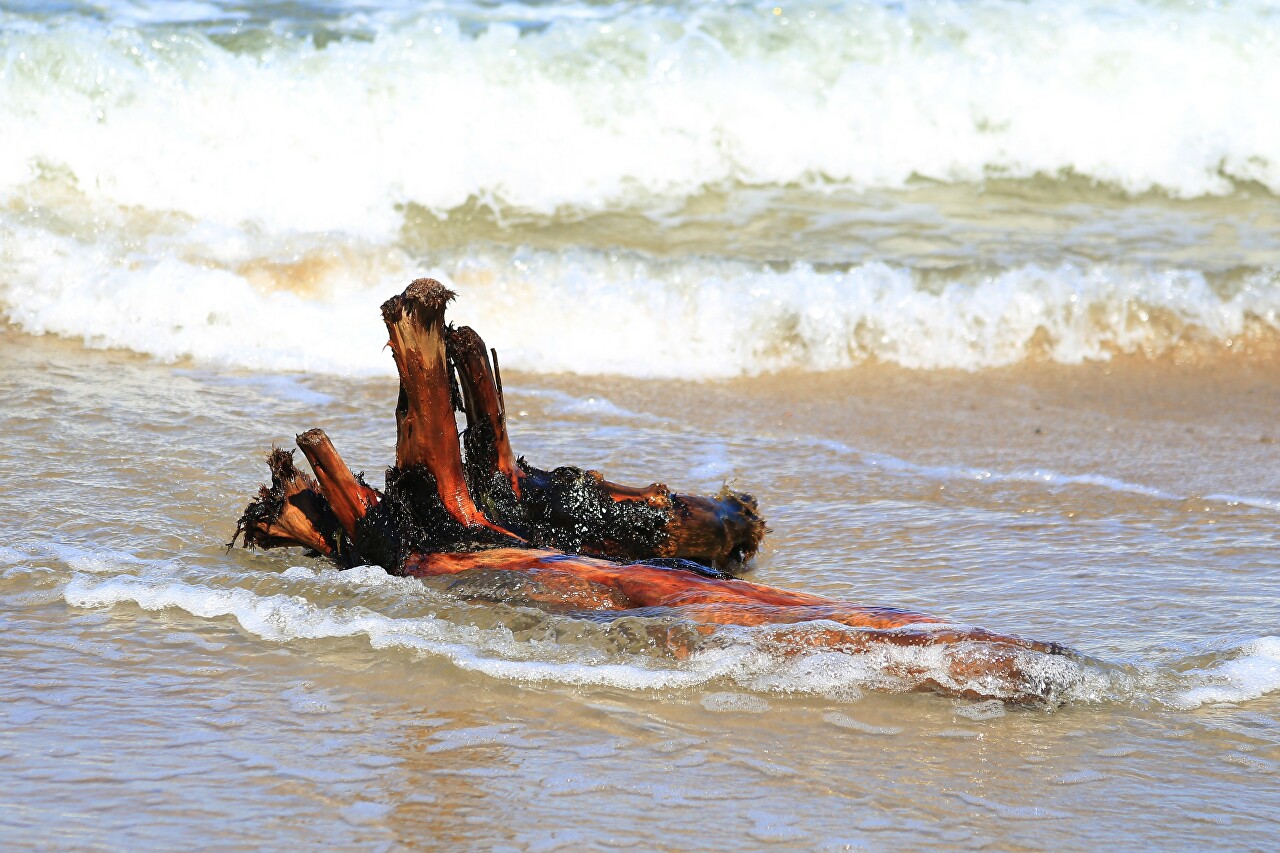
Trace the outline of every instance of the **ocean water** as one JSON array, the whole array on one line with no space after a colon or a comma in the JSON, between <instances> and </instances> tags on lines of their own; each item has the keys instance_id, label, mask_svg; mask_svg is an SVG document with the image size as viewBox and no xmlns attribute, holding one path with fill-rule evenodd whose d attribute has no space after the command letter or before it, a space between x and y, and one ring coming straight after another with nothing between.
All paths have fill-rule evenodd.
<instances>
[{"instance_id":1,"label":"ocean water","mask_svg":"<svg viewBox=\"0 0 1280 853\"><path fill-rule=\"evenodd\" d=\"M997 3L653 4L6 4L0 23L0 309L14 326L152 354L248 368L386 375L373 330L348 320L424 269L460 287L463 306L519 369L678 378L730 377L784 369L835 370L875 360L916 368L981 368L1041 357L1064 363L1192 350L1198 359L1273 344L1280 323L1275 232L1280 223L1280 117L1263 94L1280 89L1280 13L1269 3ZM530 322L549 332L540 343L521 331Z\"/></svg>"},{"instance_id":2,"label":"ocean water","mask_svg":"<svg viewBox=\"0 0 1280 853\"><path fill-rule=\"evenodd\" d=\"M1087 848L1272 849L1280 840L1280 426L1280 6L1259 2L486 3L0 2L0 623L5 629L0 680L1 839L7 848L439 848ZM727 482L756 495L772 530L751 579L1068 644L1081 656L1042 664L1057 701L1032 709L910 693L890 654L778 656L768 628L717 633L683 661L654 649L652 634L688 630L660 617L595 622L460 599L446 588L367 567L342 573L297 553L227 550L234 521L265 475L265 452L318 425L375 485L393 456L396 380L377 306L419 275L435 275L459 292L450 314L501 352L515 449L536 464L598 467L617 480L711 493ZM943 653L915 651L908 664L937 673Z\"/></svg>"}]
</instances>

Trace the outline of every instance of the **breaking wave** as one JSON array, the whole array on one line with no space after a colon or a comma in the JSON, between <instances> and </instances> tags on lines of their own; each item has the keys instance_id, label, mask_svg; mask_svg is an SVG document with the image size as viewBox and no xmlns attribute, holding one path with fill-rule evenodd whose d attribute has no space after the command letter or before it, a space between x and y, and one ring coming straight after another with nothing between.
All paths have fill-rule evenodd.
<instances>
[{"instance_id":1,"label":"breaking wave","mask_svg":"<svg viewBox=\"0 0 1280 853\"><path fill-rule=\"evenodd\" d=\"M592 210L655 197L683 197L720 184L900 187L917 178L948 182L1073 174L1135 192L1157 189L1181 198L1224 193L1241 181L1280 191L1280 116L1261 99L1280 88L1280 22L1273 3L982 2L820 2L778 5L686 0L669 4L358 4L288 4L295 16L259 22L239 4L91 4L0 14L0 199L43 170L64 170L84 193L125 206L175 212L231 227L249 221L272 233L325 230L385 238L400 227L406 202L445 212L475 198L547 215L568 207Z\"/></svg>"},{"instance_id":2,"label":"breaking wave","mask_svg":"<svg viewBox=\"0 0 1280 853\"><path fill-rule=\"evenodd\" d=\"M1259 98L1280 88L1279 13L1266 2L1207 7L1150 2L822 2L783 6L686 0L669 4L295 3L258 13L231 3L7 4L0 14L0 311L13 325L158 356L265 370L389 373L375 311L380 300L423 272L450 280L465 294L456 316L481 328L515 368L699 379L785 370L835 370L872 359L917 368L986 368L1037 356L1068 364L1123 353L1158 355L1191 345L1220 353L1274 338L1280 323L1280 289L1267 235L1280 182L1280 114ZM1223 226L1216 208L1142 224L1062 217L1030 251L1004 252L1001 233L1041 233L1013 214L974 251L969 232L910 199L849 220L860 193L942 183L975 187L994 177L1024 189L1095 184L1178 199L1264 198ZM631 253L616 249L635 228L608 224L618 214L649 222L658 242ZM805 234L789 234L787 192L817 199ZM591 221L558 251L524 238ZM1128 235L1059 247L1055 234L1114 228ZM1071 208L1074 190L1051 191L1031 219ZM768 248L749 253L724 233L768 236ZM845 251L854 229L880 233L869 249ZM476 209L492 220L485 228L465 224ZM726 210L700 211L731 190Z\"/></svg>"},{"instance_id":3,"label":"breaking wave","mask_svg":"<svg viewBox=\"0 0 1280 853\"><path fill-rule=\"evenodd\" d=\"M1068 365L1123 354L1207 353L1215 357L1262 344L1269 352L1280 329L1280 288L1271 272L1261 271L1225 290L1199 271L1158 271L1107 264L1015 267L992 273L958 273L949 281L876 261L833 272L800 263L781 270L738 262L697 258L666 261L602 251L477 250L421 268L396 251L320 249L275 260L243 259L216 241L169 252L153 246L115 262L111 247L86 245L72 238L27 230L9 244L8 281L0 279L0 307L11 322L31 333L56 333L96 347L127 348L169 361L184 359L252 369L364 375L393 374L377 306L419 273L433 273L460 291L452 319L477 327L511 367L532 371L698 379L754 375L778 370L831 371L876 361L914 368L986 369L1040 357Z\"/></svg>"}]
</instances>

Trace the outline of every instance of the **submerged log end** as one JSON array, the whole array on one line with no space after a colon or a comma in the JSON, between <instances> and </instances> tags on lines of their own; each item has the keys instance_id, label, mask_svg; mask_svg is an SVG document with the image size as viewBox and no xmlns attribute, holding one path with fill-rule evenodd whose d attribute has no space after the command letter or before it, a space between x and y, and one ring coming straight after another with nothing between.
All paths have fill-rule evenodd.
<instances>
[{"instance_id":1,"label":"submerged log end","mask_svg":"<svg viewBox=\"0 0 1280 853\"><path fill-rule=\"evenodd\" d=\"M539 545L614 560L682 559L732 573L754 556L767 529L752 496L724 488L715 498L676 494L660 483L644 487L625 486L604 479L599 472L567 466L547 472L521 462L523 493L517 504L517 532L529 531L529 540Z\"/></svg>"},{"instance_id":2,"label":"submerged log end","mask_svg":"<svg viewBox=\"0 0 1280 853\"><path fill-rule=\"evenodd\" d=\"M237 523L237 528L228 547L233 546L241 538L245 547L270 548L293 546L301 546L330 557L335 552L335 542L323 531L336 529L336 520L314 481L294 465L293 452L275 447L266 459L272 475L272 486L262 486L257 497L248 505Z\"/></svg>"},{"instance_id":3,"label":"submerged log end","mask_svg":"<svg viewBox=\"0 0 1280 853\"><path fill-rule=\"evenodd\" d=\"M924 655L916 659L908 655L892 655L883 665L883 672L912 689L973 700L997 699L1012 705L1057 705L1063 691L1070 683L1070 676L1053 678L1038 666L1035 654L1079 660L1079 655L1065 646L998 634L979 628L941 628L931 625L916 626L907 624L891 629L865 629L851 623L849 628L822 628L810 623L781 630L771 639L771 650L786 657L824 650L864 653L878 647L924 648L940 647L952 650L940 656Z\"/></svg>"},{"instance_id":4,"label":"submerged log end","mask_svg":"<svg viewBox=\"0 0 1280 853\"><path fill-rule=\"evenodd\" d=\"M703 562L718 568L738 568L754 557L768 529L758 510L758 503L752 495L732 490L726 486L713 498L678 494L672 495L672 519L668 527L668 540L663 550L670 552L663 556L678 556Z\"/></svg>"}]
</instances>

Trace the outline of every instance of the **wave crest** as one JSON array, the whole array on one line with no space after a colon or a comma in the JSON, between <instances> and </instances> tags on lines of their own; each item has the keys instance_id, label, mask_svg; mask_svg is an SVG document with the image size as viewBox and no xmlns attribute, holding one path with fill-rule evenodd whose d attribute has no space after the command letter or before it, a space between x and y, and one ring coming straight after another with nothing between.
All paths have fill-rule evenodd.
<instances>
[{"instance_id":1,"label":"wave crest","mask_svg":"<svg viewBox=\"0 0 1280 853\"><path fill-rule=\"evenodd\" d=\"M1280 90L1275 8L1261 2L1209 9L1142 3L913 2L821 3L784 10L694 1L663 9L631 4L603 8L451 5L445 10L341 13L334 19L228 30L222 21L140 21L104 24L87 17L35 21L9 12L0 45L0 197L11 194L42 168L66 169L84 192L116 204L176 212L229 226L251 221L274 233L323 229L386 237L401 227L397 207L411 201L444 212L474 197L548 215L566 207L592 210L661 197L684 197L723 183L899 188L915 178L952 182L1074 174L1136 192L1159 189L1180 197L1227 193L1236 182L1254 182L1280 193L1280 114L1261 106L1259 93Z\"/></svg>"},{"instance_id":2,"label":"wave crest","mask_svg":"<svg viewBox=\"0 0 1280 853\"><path fill-rule=\"evenodd\" d=\"M1271 349L1280 330L1280 292L1274 271L1257 270L1228 289L1193 270L1155 270L1111 264L1042 266L1030 264L989 273L959 270L950 279L877 262L826 272L802 263L780 270L746 263L703 259L663 261L589 250L559 252L493 249L440 260L430 272L457 288L461 295L450 316L480 329L509 366L522 370L697 379L752 375L781 370L831 371L874 360L918 369L999 367L1038 357L1068 365L1122 354L1198 356ZM306 370L348 375L391 375L377 310L382 300L419 272L407 255L375 249L325 250L324 259L299 274L296 263L222 258L216 250L126 252L121 264L108 247L88 247L76 240L30 228L12 243L9 281L0 281L0 301L10 321L31 333L57 333L95 346L128 348L170 361L190 357L206 363L275 371Z\"/></svg>"}]
</instances>

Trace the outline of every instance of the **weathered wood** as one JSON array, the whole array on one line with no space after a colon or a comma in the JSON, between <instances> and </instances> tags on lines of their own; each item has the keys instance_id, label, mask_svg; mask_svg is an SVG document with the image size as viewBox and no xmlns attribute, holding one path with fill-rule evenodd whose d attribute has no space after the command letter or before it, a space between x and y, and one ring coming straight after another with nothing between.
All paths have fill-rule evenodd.
<instances>
[{"instance_id":1,"label":"weathered wood","mask_svg":"<svg viewBox=\"0 0 1280 853\"><path fill-rule=\"evenodd\" d=\"M1054 655L1070 654L1064 646L995 633L981 628L954 626L936 617L895 608L857 605L822 596L788 591L743 580L708 577L688 570L643 564L622 565L615 562L546 550L501 548L474 553L438 553L413 555L402 568L404 574L423 578L486 572L512 572L529 579L527 587L505 588L504 593L548 605L585 611L639 611L651 616L668 611L701 626L796 626L796 630L779 632L772 640L785 655L823 649L852 653L865 652L879 645L907 647L974 645L979 654L949 656L945 661L947 677L944 681L924 668L912 672L910 664L898 663L892 675L919 680L924 687L949 694L1020 701L1045 698L1051 687L1026 668L1026 652ZM984 678L985 689L975 685Z\"/></svg>"},{"instance_id":2,"label":"weathered wood","mask_svg":"<svg viewBox=\"0 0 1280 853\"><path fill-rule=\"evenodd\" d=\"M475 506L466 483L452 401L444 337L444 310L455 295L434 279L417 279L401 294L383 303L382 313L390 338L389 342L400 378L400 390L396 412L397 426L396 467L401 473L421 468L433 478L441 503L448 514L464 527L484 527L499 533L518 538L490 522Z\"/></svg>"},{"instance_id":3,"label":"weathered wood","mask_svg":"<svg viewBox=\"0 0 1280 853\"><path fill-rule=\"evenodd\" d=\"M339 526L336 518L315 481L294 467L293 452L277 448L272 450L267 459L272 477L272 485L261 487L257 498L248 505L238 522L236 531L229 545L233 545L242 536L246 547L253 546L263 548L300 546L326 556L333 556L337 547L333 537Z\"/></svg>"},{"instance_id":4,"label":"weathered wood","mask_svg":"<svg viewBox=\"0 0 1280 853\"><path fill-rule=\"evenodd\" d=\"M444 308L453 295L436 281L421 279L382 306L399 375L396 465L388 470L382 494L351 473L320 429L297 437L318 478L315 483L292 467L292 454L276 450L270 458L272 481L247 508L236 529L247 547L303 546L347 564L373 561L393 573L422 577L509 577L487 594L495 599L528 602L567 613L608 611L677 615L703 634L722 626L780 626L768 636L778 652L788 656L819 648L854 653L882 647L964 646L965 654L945 655L943 674L905 658L887 663L887 672L954 695L1021 700L1047 698L1049 688L1027 664L1030 654L1069 655L1062 646L948 624L935 617L894 608L865 606L731 578L713 566L752 554L765 530L752 498L726 490L712 499L673 494L662 484L639 488L610 483L597 472L567 467L544 472L515 457L507 435L500 380L479 336L467 329L451 331L444 326ZM449 363L457 370L468 433L461 442L456 429ZM465 468L461 452L463 442L469 451ZM690 555L713 568L680 558Z\"/></svg>"},{"instance_id":5,"label":"weathered wood","mask_svg":"<svg viewBox=\"0 0 1280 853\"><path fill-rule=\"evenodd\" d=\"M755 554L766 531L754 497L725 488L714 497L677 494L661 483L638 488L608 481L599 472L568 466L546 472L516 457L511 447L505 416L505 403L483 339L472 329L464 326L447 332L447 354L457 372L467 426L464 436L467 481L483 510L500 525L515 532L533 544L614 559L682 558L725 570L739 568Z\"/></svg>"},{"instance_id":6,"label":"weathered wood","mask_svg":"<svg viewBox=\"0 0 1280 853\"><path fill-rule=\"evenodd\" d=\"M325 432L318 427L296 436L296 442L314 471L321 491L342 529L348 537L354 537L358 523L380 501L380 494L355 476L339 455Z\"/></svg>"},{"instance_id":7,"label":"weathered wood","mask_svg":"<svg viewBox=\"0 0 1280 853\"><path fill-rule=\"evenodd\" d=\"M510 444L505 413L505 404L490 353L496 358L496 352L486 348L482 339L472 328L465 326L448 331L446 355L457 371L467 425L463 438L466 451L466 468L474 488L486 486L493 476L500 476L509 487L516 501L522 498L522 480L526 477Z\"/></svg>"}]
</instances>

